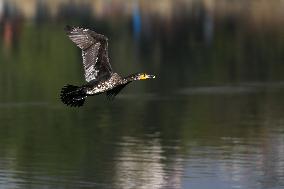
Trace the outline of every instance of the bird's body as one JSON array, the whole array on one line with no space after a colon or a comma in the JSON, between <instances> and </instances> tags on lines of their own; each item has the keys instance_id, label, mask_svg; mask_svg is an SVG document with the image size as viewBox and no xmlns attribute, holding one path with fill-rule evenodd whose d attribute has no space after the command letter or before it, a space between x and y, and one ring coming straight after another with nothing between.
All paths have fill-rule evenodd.
<instances>
[{"instance_id":1,"label":"bird's body","mask_svg":"<svg viewBox=\"0 0 284 189\"><path fill-rule=\"evenodd\" d=\"M110 78L106 79L108 80L99 81L95 83L91 83L86 85L86 94L89 95L94 95L102 93L114 88L117 86L122 85L126 83L126 80L124 79L116 73L113 73Z\"/></svg>"},{"instance_id":2,"label":"bird's body","mask_svg":"<svg viewBox=\"0 0 284 189\"><path fill-rule=\"evenodd\" d=\"M99 94L106 92L107 98L113 98L128 84L133 81L147 79L156 77L153 75L149 75L145 73L139 73L130 75L126 77L122 77L117 73L113 72L109 61L108 52L108 39L103 35L97 33L91 30L77 27L66 26L66 32L68 36L82 51L83 65L85 73L84 75L87 83L79 87L72 85L67 85L62 88L61 95L61 99L64 104L72 106L83 106L86 96L91 96Z\"/></svg>"}]
</instances>

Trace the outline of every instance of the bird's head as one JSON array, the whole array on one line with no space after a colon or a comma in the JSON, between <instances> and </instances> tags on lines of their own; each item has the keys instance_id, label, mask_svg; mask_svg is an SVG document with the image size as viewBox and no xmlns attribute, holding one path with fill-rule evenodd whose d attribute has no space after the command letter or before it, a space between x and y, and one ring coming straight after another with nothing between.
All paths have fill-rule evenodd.
<instances>
[{"instance_id":1,"label":"bird's head","mask_svg":"<svg viewBox=\"0 0 284 189\"><path fill-rule=\"evenodd\" d=\"M133 79L135 80L139 80L154 79L155 77L155 75L151 75L146 73L138 73L134 75Z\"/></svg>"}]
</instances>

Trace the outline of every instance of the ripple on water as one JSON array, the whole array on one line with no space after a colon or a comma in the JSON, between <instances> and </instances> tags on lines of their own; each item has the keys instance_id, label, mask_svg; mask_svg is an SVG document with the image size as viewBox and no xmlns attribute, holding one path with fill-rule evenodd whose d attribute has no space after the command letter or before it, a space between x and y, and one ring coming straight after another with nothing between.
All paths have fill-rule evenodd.
<instances>
[{"instance_id":1,"label":"ripple on water","mask_svg":"<svg viewBox=\"0 0 284 189\"><path fill-rule=\"evenodd\" d=\"M280 90L284 88L284 83L282 82L278 82L272 83L267 82L265 83L240 83L236 85L230 85L212 86L194 87L182 88L177 91L178 94L187 95L201 95L218 94L222 95L231 94L238 94L255 93L263 91L269 89L271 92L271 89L276 89L274 90L280 89Z\"/></svg>"}]
</instances>

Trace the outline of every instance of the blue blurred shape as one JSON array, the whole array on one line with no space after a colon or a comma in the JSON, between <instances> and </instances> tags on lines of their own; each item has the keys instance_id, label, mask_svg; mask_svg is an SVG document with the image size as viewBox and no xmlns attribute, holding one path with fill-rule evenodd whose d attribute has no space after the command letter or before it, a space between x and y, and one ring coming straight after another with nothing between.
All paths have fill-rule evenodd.
<instances>
[{"instance_id":1,"label":"blue blurred shape","mask_svg":"<svg viewBox=\"0 0 284 189\"><path fill-rule=\"evenodd\" d=\"M139 5L136 3L138 2L136 2L133 9L132 22L133 31L134 37L135 39L139 39L139 38L141 31L141 17L139 9Z\"/></svg>"}]
</instances>

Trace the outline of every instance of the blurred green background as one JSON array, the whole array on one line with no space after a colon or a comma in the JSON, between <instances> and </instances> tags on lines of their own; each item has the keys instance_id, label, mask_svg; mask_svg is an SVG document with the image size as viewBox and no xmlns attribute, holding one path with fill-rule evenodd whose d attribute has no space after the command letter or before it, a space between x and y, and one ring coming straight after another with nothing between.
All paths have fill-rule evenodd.
<instances>
[{"instance_id":1,"label":"blurred green background","mask_svg":"<svg viewBox=\"0 0 284 189\"><path fill-rule=\"evenodd\" d=\"M106 0L0 0L0 188L108 188L136 189L155 188L200 188L205 189L252 188L279 189L284 187L284 74L284 1L250 0L233 1L229 0ZM59 95L62 86L68 84L80 85L84 83L81 52L67 37L63 29L66 24L90 28L109 37L109 54L113 69L123 75L138 72L148 72L156 75L158 79L142 82L135 82L128 86L112 101L108 101L104 95L88 98L83 108L70 108L60 102Z\"/></svg>"}]
</instances>

